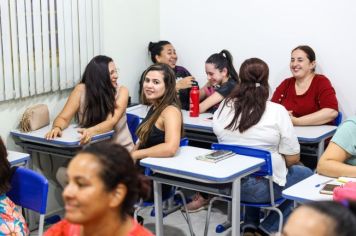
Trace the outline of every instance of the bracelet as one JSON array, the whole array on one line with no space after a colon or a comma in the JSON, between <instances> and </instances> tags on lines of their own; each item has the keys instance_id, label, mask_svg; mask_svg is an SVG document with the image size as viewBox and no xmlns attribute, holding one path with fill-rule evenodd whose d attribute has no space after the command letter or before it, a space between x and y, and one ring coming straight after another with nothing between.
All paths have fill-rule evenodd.
<instances>
[{"instance_id":1,"label":"bracelet","mask_svg":"<svg viewBox=\"0 0 356 236\"><path fill-rule=\"evenodd\" d=\"M57 126L53 126L52 129L59 128L61 132L62 131L64 130L60 127L58 126Z\"/></svg>"}]
</instances>

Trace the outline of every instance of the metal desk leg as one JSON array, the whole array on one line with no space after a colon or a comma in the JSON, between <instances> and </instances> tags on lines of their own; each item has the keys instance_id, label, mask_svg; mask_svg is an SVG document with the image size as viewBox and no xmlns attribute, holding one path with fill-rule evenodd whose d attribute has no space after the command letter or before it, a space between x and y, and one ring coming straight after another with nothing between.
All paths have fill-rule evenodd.
<instances>
[{"instance_id":1,"label":"metal desk leg","mask_svg":"<svg viewBox=\"0 0 356 236\"><path fill-rule=\"evenodd\" d=\"M240 188L241 182L239 177L238 179L237 179L233 181L232 190L232 236L240 236Z\"/></svg>"},{"instance_id":2,"label":"metal desk leg","mask_svg":"<svg viewBox=\"0 0 356 236\"><path fill-rule=\"evenodd\" d=\"M155 212L155 216L156 236L163 236L163 223L162 204L162 184L155 181L153 181L154 191L154 198Z\"/></svg>"},{"instance_id":3,"label":"metal desk leg","mask_svg":"<svg viewBox=\"0 0 356 236\"><path fill-rule=\"evenodd\" d=\"M325 139L322 139L318 144L317 159L318 160L319 160L321 156L324 151L324 149Z\"/></svg>"},{"instance_id":4,"label":"metal desk leg","mask_svg":"<svg viewBox=\"0 0 356 236\"><path fill-rule=\"evenodd\" d=\"M215 232L217 233L221 233L225 231L230 228L231 228L232 222L231 224L232 220L232 205L231 201L228 201L227 216L227 220L221 224L217 225L216 228Z\"/></svg>"}]
</instances>

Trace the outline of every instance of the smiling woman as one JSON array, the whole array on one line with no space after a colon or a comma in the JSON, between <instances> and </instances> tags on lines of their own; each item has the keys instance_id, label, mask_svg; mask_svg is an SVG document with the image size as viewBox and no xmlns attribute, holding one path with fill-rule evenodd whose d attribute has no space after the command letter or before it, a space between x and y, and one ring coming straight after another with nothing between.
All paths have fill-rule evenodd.
<instances>
[{"instance_id":1,"label":"smiling woman","mask_svg":"<svg viewBox=\"0 0 356 236\"><path fill-rule=\"evenodd\" d=\"M76 155L69 165L67 173L68 177L68 183L64 190L63 195L65 206L65 219L50 228L45 234L45 236L78 236L82 235L89 236L93 235L98 236L104 236L108 235L119 236L153 236L153 234L134 221L130 215L133 211L133 207L139 196L148 192L147 185L143 184L141 176L137 172L133 162L127 150L118 144L110 143L101 143L89 146Z\"/></svg>"},{"instance_id":2,"label":"smiling woman","mask_svg":"<svg viewBox=\"0 0 356 236\"><path fill-rule=\"evenodd\" d=\"M48 139L54 139L61 136L64 129L67 128L74 116L79 125L80 143L85 144L91 141L91 138L95 135L115 130L113 140L131 151L134 145L128 128L126 116L126 109L128 101L128 92L127 88L118 83L118 76L115 64L111 58L103 55L98 55L91 60L86 67L80 82L71 93L63 109L54 120L52 128L45 136ZM64 186L65 180L65 171L64 167L60 167L57 172L57 179L62 186Z\"/></svg>"},{"instance_id":3,"label":"smiling woman","mask_svg":"<svg viewBox=\"0 0 356 236\"><path fill-rule=\"evenodd\" d=\"M174 155L178 149L183 130L182 119L182 115L180 109L180 103L175 88L175 76L173 70L166 64L158 63L149 67L143 74L144 79L141 97L143 104L151 106L146 117L143 120L137 130L137 135L139 139L132 154L133 160L139 160L150 156L161 157L170 157Z\"/></svg>"},{"instance_id":4,"label":"smiling woman","mask_svg":"<svg viewBox=\"0 0 356 236\"><path fill-rule=\"evenodd\" d=\"M293 76L283 81L276 89L271 100L276 103L282 104L289 112L292 121L294 125L320 125L329 123L335 119L338 114L338 104L335 91L328 78L323 75L315 73L316 61L315 53L312 48L306 45L301 45L292 50L290 64L290 69Z\"/></svg>"},{"instance_id":5,"label":"smiling woman","mask_svg":"<svg viewBox=\"0 0 356 236\"><path fill-rule=\"evenodd\" d=\"M214 53L206 60L205 65L205 69L207 76L207 82L200 90L200 100L199 109L200 113L209 112L214 113L223 99L228 96L235 87L239 81L238 74L235 69L233 63L233 58L231 54L228 50L223 50L219 53Z\"/></svg>"},{"instance_id":6,"label":"smiling woman","mask_svg":"<svg viewBox=\"0 0 356 236\"><path fill-rule=\"evenodd\" d=\"M170 42L166 41L159 41L157 42L150 42L148 46L148 50L150 54L153 63L162 63L166 64L173 70L175 75L176 83L175 87L178 93L182 108L182 109L189 110L189 95L190 89L195 81L194 77L192 77L189 71L183 67L176 65L178 58L176 51L174 47ZM142 74L140 81L139 97L140 95L141 97L143 84L145 79Z\"/></svg>"}]
</instances>

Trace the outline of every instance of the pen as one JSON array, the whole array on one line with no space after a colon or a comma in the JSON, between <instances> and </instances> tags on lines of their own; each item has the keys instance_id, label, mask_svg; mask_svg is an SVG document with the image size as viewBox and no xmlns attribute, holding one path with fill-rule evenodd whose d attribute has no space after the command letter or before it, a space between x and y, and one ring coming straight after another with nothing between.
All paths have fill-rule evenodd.
<instances>
[{"instance_id":1,"label":"pen","mask_svg":"<svg viewBox=\"0 0 356 236\"><path fill-rule=\"evenodd\" d=\"M319 186L324 185L328 183L333 181L335 179L330 179L326 181L315 185L315 187L321 187Z\"/></svg>"}]
</instances>

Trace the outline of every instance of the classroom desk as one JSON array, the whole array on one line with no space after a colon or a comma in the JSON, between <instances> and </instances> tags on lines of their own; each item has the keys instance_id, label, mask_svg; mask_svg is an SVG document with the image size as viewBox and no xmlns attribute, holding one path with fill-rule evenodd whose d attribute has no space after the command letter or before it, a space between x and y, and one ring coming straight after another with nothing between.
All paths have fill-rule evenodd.
<instances>
[{"instance_id":1,"label":"classroom desk","mask_svg":"<svg viewBox=\"0 0 356 236\"><path fill-rule=\"evenodd\" d=\"M74 124L70 124L62 133L62 137L58 137L52 140L45 139L45 134L52 128L52 124L32 132L24 133L19 130L15 130L11 131L11 135L12 135L14 139L16 144L22 147L33 156L33 153L46 154L67 158L72 158L78 151L82 149L82 145L80 145L80 136L77 130L77 126ZM115 131L109 131L109 132L102 134L97 135L93 137L91 143L97 142L111 138L114 132ZM31 230L36 228L36 222L34 214L31 213L29 217L29 226ZM32 163L28 166L32 169Z\"/></svg>"},{"instance_id":2,"label":"classroom desk","mask_svg":"<svg viewBox=\"0 0 356 236\"><path fill-rule=\"evenodd\" d=\"M185 146L180 148L176 155L171 158L145 158L140 161L140 165L150 169L155 173L151 176L154 186L154 196L156 219L156 235L159 236L163 235L162 208L162 193L161 184L166 184L226 197L232 198L232 236L240 235L240 182L241 178L246 176L259 170L264 163L264 160L247 156L237 155L231 157L216 163L207 162L195 159L196 156L203 155L210 152L212 150L189 146Z\"/></svg>"},{"instance_id":3,"label":"classroom desk","mask_svg":"<svg viewBox=\"0 0 356 236\"><path fill-rule=\"evenodd\" d=\"M282 196L287 199L293 200L296 202L302 203L310 201L331 200L332 200L332 195L322 194L319 193L320 189L325 185L321 183L325 183L326 181L335 179L337 178L327 177L322 175L316 174L313 175L282 191ZM356 182L356 178L351 178L349 179L354 179ZM320 186L316 185L320 184Z\"/></svg>"},{"instance_id":4,"label":"classroom desk","mask_svg":"<svg viewBox=\"0 0 356 236\"><path fill-rule=\"evenodd\" d=\"M316 154L318 159L318 161L324 151L325 147L324 149L325 140L332 137L336 131L337 127L338 126L326 125L321 125L317 126L295 126L297 136L300 144L310 144L317 143L318 145L317 152Z\"/></svg>"},{"instance_id":5,"label":"classroom desk","mask_svg":"<svg viewBox=\"0 0 356 236\"><path fill-rule=\"evenodd\" d=\"M33 152L49 154L61 156L69 158L74 156L76 152L80 150L83 147L80 144L80 135L77 131L78 127L74 124L70 124L62 133L62 136L54 139L50 140L45 139L45 134L52 128L51 124L38 130L26 133L24 133L19 130L15 130L11 131L11 135L15 138L15 143L21 146L26 150L30 152ZM93 136L91 142L92 143L98 142L104 140L109 139L113 136L114 130L101 134Z\"/></svg>"},{"instance_id":6,"label":"classroom desk","mask_svg":"<svg viewBox=\"0 0 356 236\"><path fill-rule=\"evenodd\" d=\"M7 157L9 161L11 166L19 165L23 166L27 166L28 163L30 159L30 155L29 154L15 151L7 151L8 153L8 157Z\"/></svg>"},{"instance_id":7,"label":"classroom desk","mask_svg":"<svg viewBox=\"0 0 356 236\"><path fill-rule=\"evenodd\" d=\"M190 140L209 143L217 143L217 138L213 132L212 125L212 119L207 119L214 115L210 113L204 113L199 115L199 117L189 117L189 111L182 110L184 127L185 132L188 139ZM318 144L317 156L318 160L322 154L324 150L324 144L325 140L333 136L336 131L337 126L325 125L318 126L295 126L296 135L297 135L299 143L303 144L307 143L311 144L316 143ZM138 116L142 119L145 117L150 107L140 104L132 107L127 108L127 113L134 114Z\"/></svg>"}]
</instances>

